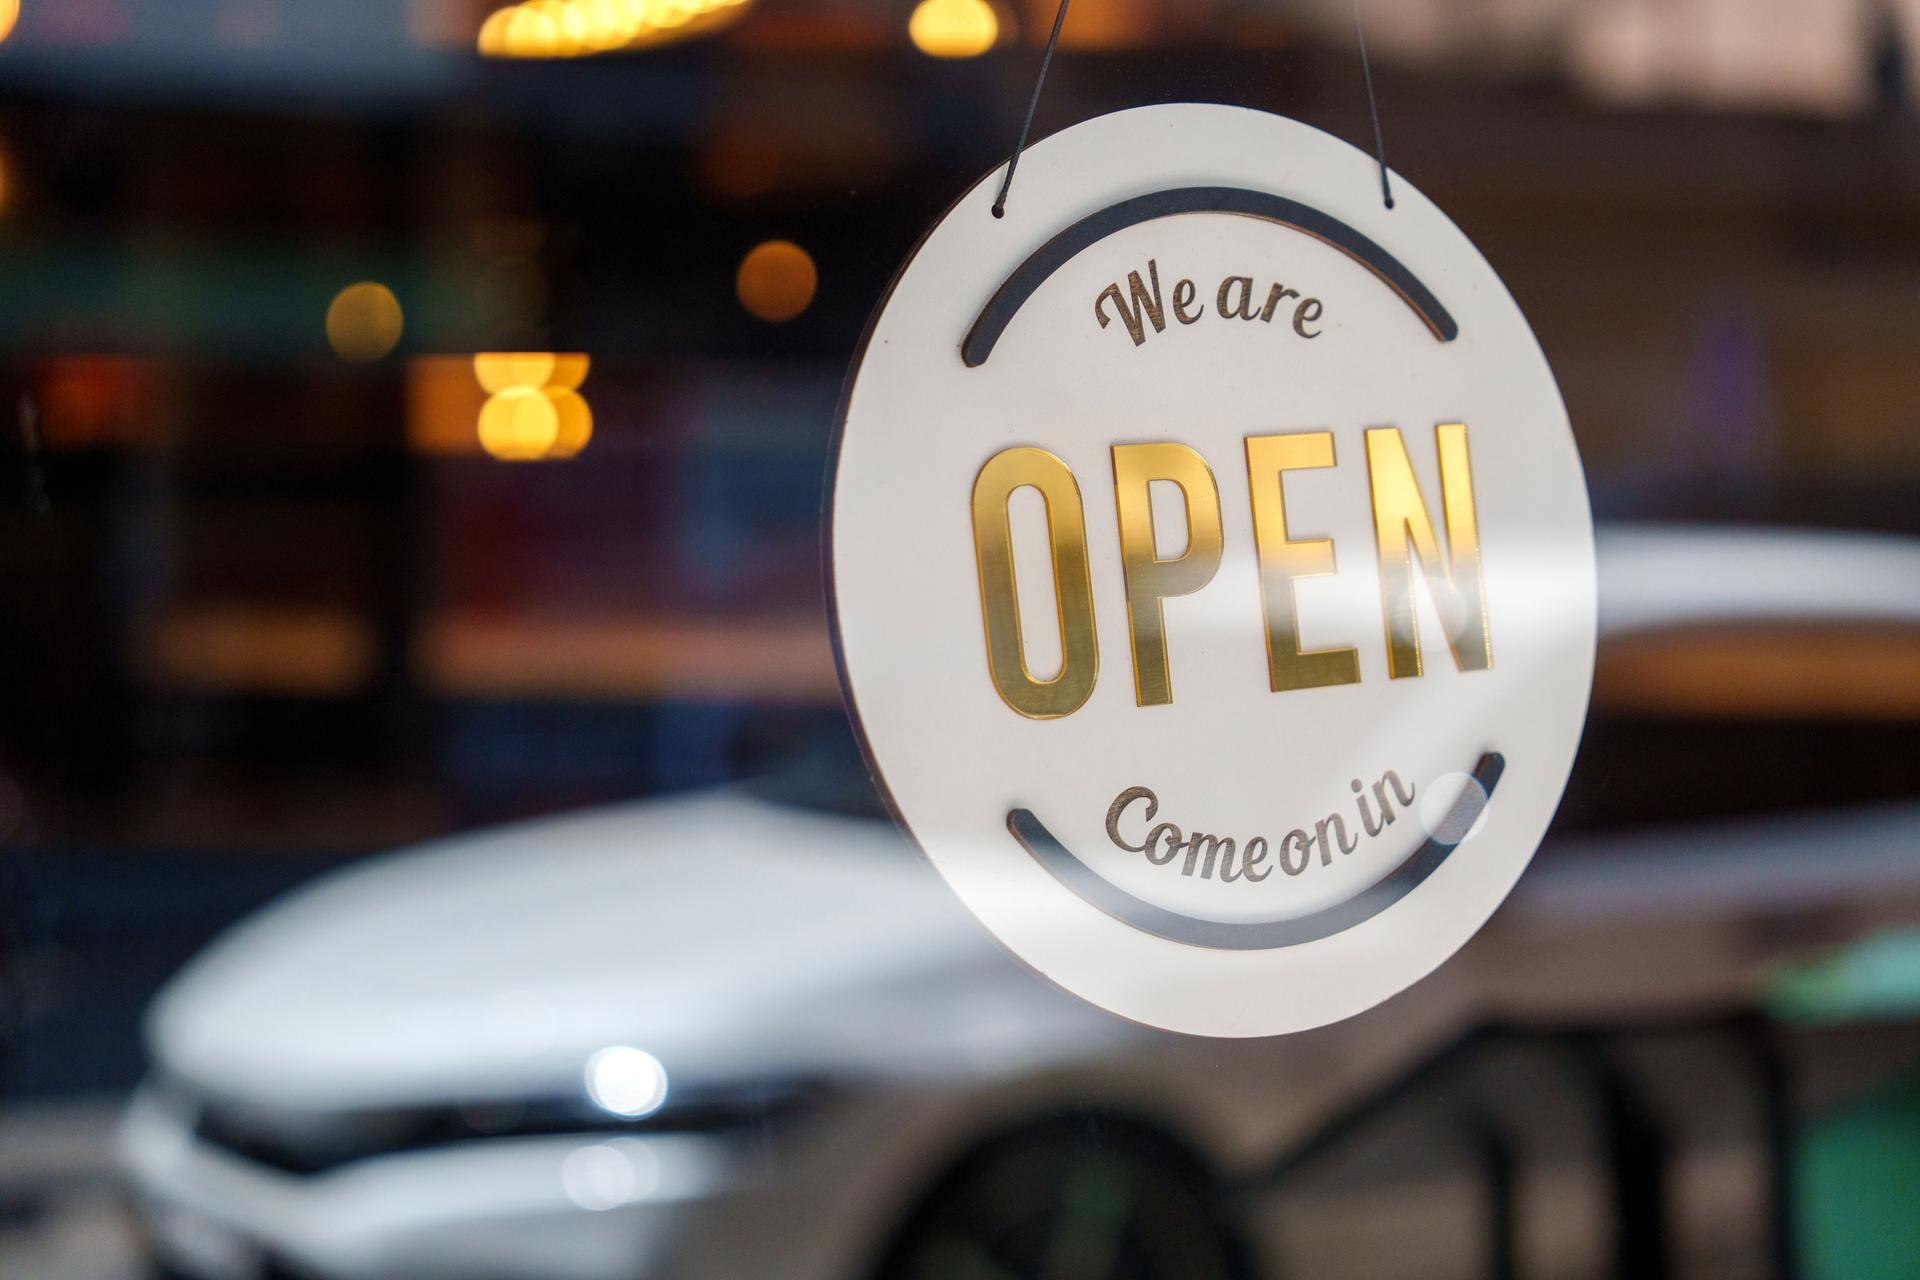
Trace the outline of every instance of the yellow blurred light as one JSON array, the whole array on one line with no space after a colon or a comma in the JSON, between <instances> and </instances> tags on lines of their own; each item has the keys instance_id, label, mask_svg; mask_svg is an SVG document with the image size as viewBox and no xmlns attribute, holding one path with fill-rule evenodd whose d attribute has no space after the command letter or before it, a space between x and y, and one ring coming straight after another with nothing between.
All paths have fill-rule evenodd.
<instances>
[{"instance_id":1,"label":"yellow blurred light","mask_svg":"<svg viewBox=\"0 0 1920 1280\"><path fill-rule=\"evenodd\" d=\"M975 57L992 48L999 34L999 21L986 0L922 0L912 12L909 22L909 35L915 46L929 56L951 59Z\"/></svg>"},{"instance_id":2,"label":"yellow blurred light","mask_svg":"<svg viewBox=\"0 0 1920 1280\"><path fill-rule=\"evenodd\" d=\"M627 42L646 41L656 33L651 18L648 0L619 0L622 17L622 29Z\"/></svg>"},{"instance_id":3,"label":"yellow blurred light","mask_svg":"<svg viewBox=\"0 0 1920 1280\"><path fill-rule=\"evenodd\" d=\"M737 19L753 0L521 0L489 15L481 26L475 45L483 56L505 58L558 58L582 56L667 43L722 27Z\"/></svg>"},{"instance_id":4,"label":"yellow blurred light","mask_svg":"<svg viewBox=\"0 0 1920 1280\"><path fill-rule=\"evenodd\" d=\"M736 278L736 292L743 307L757 318L774 324L789 321L804 312L813 300L817 285L817 271L811 256L798 245L785 241L769 241L756 246L742 260Z\"/></svg>"},{"instance_id":5,"label":"yellow blurred light","mask_svg":"<svg viewBox=\"0 0 1920 1280\"><path fill-rule=\"evenodd\" d=\"M618 48L637 33L639 24L628 0L573 0L582 22L582 40L588 49L597 52Z\"/></svg>"},{"instance_id":6,"label":"yellow blurred light","mask_svg":"<svg viewBox=\"0 0 1920 1280\"><path fill-rule=\"evenodd\" d=\"M686 0L648 0L646 11L648 24L660 30L671 30L685 25L710 6L690 2Z\"/></svg>"},{"instance_id":7,"label":"yellow blurred light","mask_svg":"<svg viewBox=\"0 0 1920 1280\"><path fill-rule=\"evenodd\" d=\"M547 390L576 390L584 381L590 368L590 357L582 353L557 353L552 356L552 368L541 385Z\"/></svg>"},{"instance_id":8,"label":"yellow blurred light","mask_svg":"<svg viewBox=\"0 0 1920 1280\"><path fill-rule=\"evenodd\" d=\"M477 38L477 49L483 56L496 57L513 57L507 32L518 6L511 6L494 12L484 21Z\"/></svg>"},{"instance_id":9,"label":"yellow blurred light","mask_svg":"<svg viewBox=\"0 0 1920 1280\"><path fill-rule=\"evenodd\" d=\"M550 14L523 2L515 7L507 26L506 39L510 56L525 58L551 58L562 55L565 42L563 31Z\"/></svg>"},{"instance_id":10,"label":"yellow blurred light","mask_svg":"<svg viewBox=\"0 0 1920 1280\"><path fill-rule=\"evenodd\" d=\"M542 392L554 406L557 422L556 435L543 456L553 459L571 458L580 452L592 437L592 418L590 409L583 397L568 389L549 387Z\"/></svg>"},{"instance_id":11,"label":"yellow blurred light","mask_svg":"<svg viewBox=\"0 0 1920 1280\"><path fill-rule=\"evenodd\" d=\"M11 35L18 19L20 7L19 0L0 0L0 41L4 41Z\"/></svg>"},{"instance_id":12,"label":"yellow blurred light","mask_svg":"<svg viewBox=\"0 0 1920 1280\"><path fill-rule=\"evenodd\" d=\"M557 363L557 354L549 352L504 352L500 353L477 353L473 358L475 376L482 387L491 393L497 394L513 388L542 388L548 385Z\"/></svg>"},{"instance_id":13,"label":"yellow blurred light","mask_svg":"<svg viewBox=\"0 0 1920 1280\"><path fill-rule=\"evenodd\" d=\"M590 368L590 357L583 353L524 352L476 353L472 361L475 379L491 396L481 407L477 425L480 444L491 455L506 460L545 460L571 458L585 447L592 435L592 413L577 389L584 381Z\"/></svg>"},{"instance_id":14,"label":"yellow blurred light","mask_svg":"<svg viewBox=\"0 0 1920 1280\"><path fill-rule=\"evenodd\" d=\"M546 17L551 24L551 46L549 56L574 56L586 51L588 26L585 16L572 0L523 0L521 8Z\"/></svg>"},{"instance_id":15,"label":"yellow blurred light","mask_svg":"<svg viewBox=\"0 0 1920 1280\"><path fill-rule=\"evenodd\" d=\"M483 407L477 423L481 445L490 455L503 460L535 460L544 456L559 435L559 417L552 400L541 391L528 387L513 387L492 396Z\"/></svg>"},{"instance_id":16,"label":"yellow blurred light","mask_svg":"<svg viewBox=\"0 0 1920 1280\"><path fill-rule=\"evenodd\" d=\"M382 284L368 281L353 284L339 291L328 307L325 324L328 341L339 358L360 364L376 360L392 351L401 337L404 322L401 306L392 291Z\"/></svg>"}]
</instances>

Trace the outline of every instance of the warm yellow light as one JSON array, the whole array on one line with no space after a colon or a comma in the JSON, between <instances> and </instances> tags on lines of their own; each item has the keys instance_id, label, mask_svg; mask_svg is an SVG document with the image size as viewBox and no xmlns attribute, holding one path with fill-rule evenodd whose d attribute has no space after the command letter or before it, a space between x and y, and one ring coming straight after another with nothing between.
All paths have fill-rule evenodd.
<instances>
[{"instance_id":1,"label":"warm yellow light","mask_svg":"<svg viewBox=\"0 0 1920 1280\"><path fill-rule=\"evenodd\" d=\"M508 33L517 5L496 10L484 21L477 38L477 49L483 56L496 57L514 56L510 49Z\"/></svg>"},{"instance_id":2,"label":"warm yellow light","mask_svg":"<svg viewBox=\"0 0 1920 1280\"><path fill-rule=\"evenodd\" d=\"M621 17L621 29L625 42L645 42L657 33L651 22L648 0L618 0Z\"/></svg>"},{"instance_id":3,"label":"warm yellow light","mask_svg":"<svg viewBox=\"0 0 1920 1280\"><path fill-rule=\"evenodd\" d=\"M534 460L543 457L559 436L559 418L553 402L544 392L528 387L514 387L493 395L483 407L478 422L479 438L484 449L493 456L505 460Z\"/></svg>"},{"instance_id":4,"label":"warm yellow light","mask_svg":"<svg viewBox=\"0 0 1920 1280\"><path fill-rule=\"evenodd\" d=\"M649 23L658 29L669 30L684 26L714 6L698 0L648 0L646 8Z\"/></svg>"},{"instance_id":5,"label":"warm yellow light","mask_svg":"<svg viewBox=\"0 0 1920 1280\"><path fill-rule=\"evenodd\" d=\"M590 357L583 353L556 353L552 355L552 366L545 379L540 385L549 390L575 390L584 382L590 367Z\"/></svg>"},{"instance_id":6,"label":"warm yellow light","mask_svg":"<svg viewBox=\"0 0 1920 1280\"><path fill-rule=\"evenodd\" d=\"M505 30L505 43L508 56L522 58L547 58L561 56L565 43L563 31L551 15L523 2L512 9Z\"/></svg>"},{"instance_id":7,"label":"warm yellow light","mask_svg":"<svg viewBox=\"0 0 1920 1280\"><path fill-rule=\"evenodd\" d=\"M974 57L987 51L994 45L999 33L998 19L986 0L922 0L912 12L909 22L909 35L915 46L930 56L949 59Z\"/></svg>"},{"instance_id":8,"label":"warm yellow light","mask_svg":"<svg viewBox=\"0 0 1920 1280\"><path fill-rule=\"evenodd\" d=\"M583 397L570 390L549 386L542 394L552 403L556 414L557 426L555 437L543 456L550 459L561 459L573 457L590 442L592 431L592 418L590 409Z\"/></svg>"},{"instance_id":9,"label":"warm yellow light","mask_svg":"<svg viewBox=\"0 0 1920 1280\"><path fill-rule=\"evenodd\" d=\"M498 352L476 354L473 359L475 376L482 387L493 394L520 387L539 389L547 386L556 367L557 357L553 352Z\"/></svg>"},{"instance_id":10,"label":"warm yellow light","mask_svg":"<svg viewBox=\"0 0 1920 1280\"><path fill-rule=\"evenodd\" d=\"M638 15L629 0L572 0L581 19L583 43L594 52L616 49L636 35L644 18L644 9Z\"/></svg>"},{"instance_id":11,"label":"warm yellow light","mask_svg":"<svg viewBox=\"0 0 1920 1280\"><path fill-rule=\"evenodd\" d=\"M19 0L0 0L0 41L3 41L11 35L19 16Z\"/></svg>"},{"instance_id":12,"label":"warm yellow light","mask_svg":"<svg viewBox=\"0 0 1920 1280\"><path fill-rule=\"evenodd\" d=\"M736 20L752 0L523 0L489 14L479 30L476 45L482 56L502 58L564 58L646 47L716 30Z\"/></svg>"},{"instance_id":13,"label":"warm yellow light","mask_svg":"<svg viewBox=\"0 0 1920 1280\"><path fill-rule=\"evenodd\" d=\"M745 309L761 320L776 323L788 321L805 311L812 301L817 287L817 272L814 262L804 249L788 241L769 241L756 246L741 262L736 279L736 293Z\"/></svg>"},{"instance_id":14,"label":"warm yellow light","mask_svg":"<svg viewBox=\"0 0 1920 1280\"><path fill-rule=\"evenodd\" d=\"M400 339L403 328L403 312L393 292L378 282L359 282L344 288L334 297L327 310L325 324L328 341L339 358L358 363L376 360L392 351Z\"/></svg>"},{"instance_id":15,"label":"warm yellow light","mask_svg":"<svg viewBox=\"0 0 1920 1280\"><path fill-rule=\"evenodd\" d=\"M482 388L492 394L479 411L478 432L481 445L491 455L506 460L570 459L584 448L592 436L592 412L577 390L588 374L591 359L584 353L524 352L477 353L473 358L473 374Z\"/></svg>"},{"instance_id":16,"label":"warm yellow light","mask_svg":"<svg viewBox=\"0 0 1920 1280\"><path fill-rule=\"evenodd\" d=\"M550 56L569 57L588 51L588 20L574 0L523 0L521 8L543 16L550 22Z\"/></svg>"}]
</instances>

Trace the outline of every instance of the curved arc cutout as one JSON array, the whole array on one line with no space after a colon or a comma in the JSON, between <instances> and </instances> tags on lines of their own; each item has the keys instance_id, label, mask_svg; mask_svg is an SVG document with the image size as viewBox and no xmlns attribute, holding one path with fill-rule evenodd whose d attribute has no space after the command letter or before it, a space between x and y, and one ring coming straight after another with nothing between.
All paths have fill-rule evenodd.
<instances>
[{"instance_id":1,"label":"curved arc cutout","mask_svg":"<svg viewBox=\"0 0 1920 1280\"><path fill-rule=\"evenodd\" d=\"M1449 857L1457 845L1429 837L1383 880L1345 901L1305 916L1280 921L1224 922L1189 917L1146 901L1112 883L1063 846L1029 809L1015 808L1008 813L1008 830L1029 854L1061 884L1100 911L1143 932L1175 942L1215 950L1262 950L1299 945L1333 936L1377 916L1412 893ZM1441 825L1444 830L1468 831L1505 771L1504 755L1493 751L1483 754L1472 773L1484 798L1474 797L1468 788Z\"/></svg>"},{"instance_id":2,"label":"curved arc cutout","mask_svg":"<svg viewBox=\"0 0 1920 1280\"><path fill-rule=\"evenodd\" d=\"M1079 220L1043 244L1002 283L976 318L960 348L966 367L978 367L988 360L1002 333L1030 296L1063 265L1089 247L1122 230L1144 222L1191 213L1223 213L1256 218L1292 228L1347 254L1397 293L1441 342L1451 342L1458 334L1457 322L1429 289L1401 262L1352 226L1307 204L1269 193L1238 187L1198 186L1169 189L1123 200Z\"/></svg>"}]
</instances>

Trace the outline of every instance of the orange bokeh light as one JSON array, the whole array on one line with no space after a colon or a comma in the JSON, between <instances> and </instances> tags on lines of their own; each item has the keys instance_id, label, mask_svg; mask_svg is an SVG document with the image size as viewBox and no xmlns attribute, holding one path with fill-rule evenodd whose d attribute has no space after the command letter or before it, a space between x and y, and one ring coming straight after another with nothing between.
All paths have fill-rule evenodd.
<instances>
[{"instance_id":1,"label":"orange bokeh light","mask_svg":"<svg viewBox=\"0 0 1920 1280\"><path fill-rule=\"evenodd\" d=\"M768 241L753 248L741 262L736 279L736 293L743 307L757 318L772 323L787 322L805 311L815 296L818 277L813 259L802 247L787 241Z\"/></svg>"}]
</instances>

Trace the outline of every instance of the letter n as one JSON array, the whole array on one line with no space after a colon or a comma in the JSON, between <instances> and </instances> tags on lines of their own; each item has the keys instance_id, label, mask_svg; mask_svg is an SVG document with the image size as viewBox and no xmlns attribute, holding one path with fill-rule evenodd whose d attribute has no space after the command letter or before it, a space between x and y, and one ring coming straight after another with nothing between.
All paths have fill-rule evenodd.
<instances>
[{"instance_id":1,"label":"letter n","mask_svg":"<svg viewBox=\"0 0 1920 1280\"><path fill-rule=\"evenodd\" d=\"M1447 423L1436 426L1435 433L1447 543L1444 555L1400 431L1392 427L1367 429L1365 435L1384 617L1392 679L1420 675L1423 669L1414 587L1417 565L1434 603L1459 671L1490 669L1492 658L1466 424Z\"/></svg>"}]
</instances>

